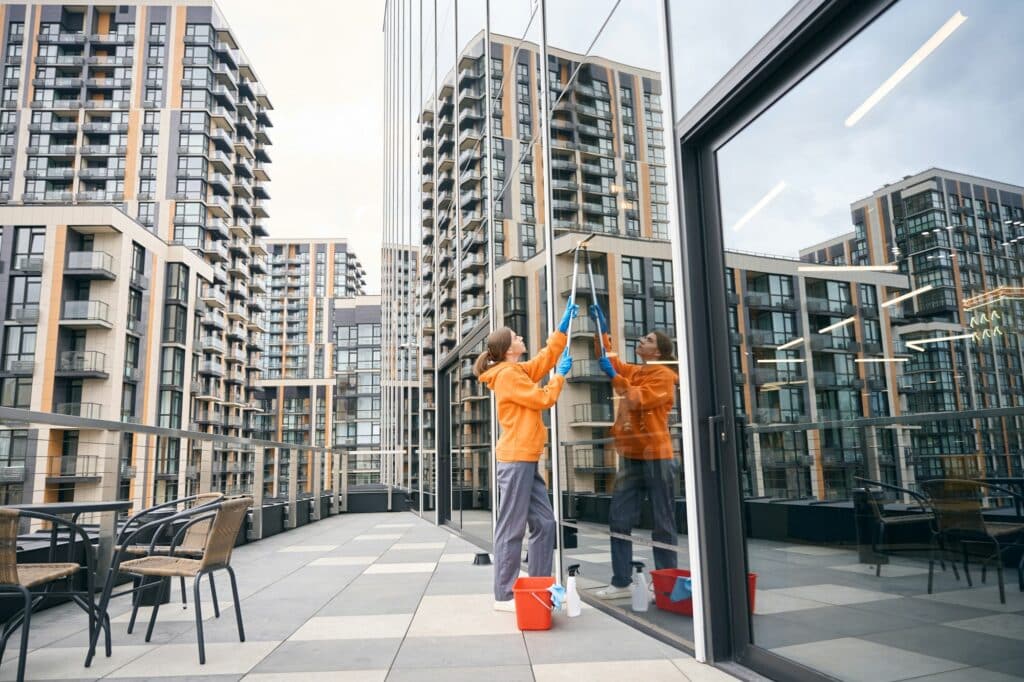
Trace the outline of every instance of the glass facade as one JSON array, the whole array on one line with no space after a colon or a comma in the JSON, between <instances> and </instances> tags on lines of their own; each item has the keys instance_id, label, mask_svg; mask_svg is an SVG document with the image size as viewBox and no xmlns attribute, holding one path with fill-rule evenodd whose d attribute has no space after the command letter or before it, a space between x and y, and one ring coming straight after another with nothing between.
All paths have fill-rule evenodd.
<instances>
[{"instance_id":1,"label":"glass facade","mask_svg":"<svg viewBox=\"0 0 1024 682\"><path fill-rule=\"evenodd\" d=\"M575 364L557 406L549 412L550 441L541 461L560 526L556 573L580 563L584 599L649 627L706 661L737 661L776 679L1014 678L1024 675L1019 649L1024 533L1024 386L1020 380L1024 174L1013 146L1012 80L1024 56L1012 33L1018 9L994 2L778 2L492 3L482 0L389 3L385 23L389 57L386 149L394 165L385 190L390 240L421 247L419 288L406 304L419 312L421 437L419 468L418 509L481 543L490 542L494 506L493 407L468 368L489 331L505 324L525 338L529 354L541 348L570 296L603 309L611 329L603 352L590 318L576 320L569 341ZM654 572L656 603L638 614L606 589L628 583L633 560ZM692 618L666 594L684 569L693 572ZM638 402L637 387L664 375L659 402ZM651 351L650 333L662 332L675 344ZM598 361L612 353L618 376L610 381Z\"/></svg>"}]
</instances>

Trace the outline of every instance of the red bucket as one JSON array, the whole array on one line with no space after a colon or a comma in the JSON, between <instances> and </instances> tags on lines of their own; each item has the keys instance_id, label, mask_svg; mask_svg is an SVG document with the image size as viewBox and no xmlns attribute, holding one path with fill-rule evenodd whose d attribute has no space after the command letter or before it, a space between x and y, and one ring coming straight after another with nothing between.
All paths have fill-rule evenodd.
<instances>
[{"instance_id":1,"label":"red bucket","mask_svg":"<svg viewBox=\"0 0 1024 682\"><path fill-rule=\"evenodd\" d=\"M556 582L553 576L545 577L522 577L517 579L513 587L518 629L523 630L547 630L551 628L552 618L551 610L552 606L551 593L547 590Z\"/></svg>"},{"instance_id":2,"label":"red bucket","mask_svg":"<svg viewBox=\"0 0 1024 682\"><path fill-rule=\"evenodd\" d=\"M657 569L650 572L652 580L656 606L662 610L692 616L692 599L687 599L676 602L671 601L670 597L678 577L691 577L691 572L686 569ZM750 613L754 614L757 573L747 573L748 594Z\"/></svg>"}]
</instances>

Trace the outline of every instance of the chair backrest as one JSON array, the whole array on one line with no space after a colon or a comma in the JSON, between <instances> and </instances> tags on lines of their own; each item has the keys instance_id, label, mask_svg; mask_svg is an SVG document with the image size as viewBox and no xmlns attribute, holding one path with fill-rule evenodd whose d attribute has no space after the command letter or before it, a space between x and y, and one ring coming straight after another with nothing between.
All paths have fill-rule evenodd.
<instances>
[{"instance_id":1,"label":"chair backrest","mask_svg":"<svg viewBox=\"0 0 1024 682\"><path fill-rule=\"evenodd\" d=\"M201 569L215 568L229 565L232 552L239 530L252 503L252 497L240 497L224 501L218 509L211 526L206 542L205 549L201 563Z\"/></svg>"},{"instance_id":2,"label":"chair backrest","mask_svg":"<svg viewBox=\"0 0 1024 682\"><path fill-rule=\"evenodd\" d=\"M17 510L0 508L0 584L9 585L19 585L19 580L17 565L17 539L20 515Z\"/></svg>"},{"instance_id":3,"label":"chair backrest","mask_svg":"<svg viewBox=\"0 0 1024 682\"><path fill-rule=\"evenodd\" d=\"M982 514L982 484L973 481L954 479L935 479L920 482L921 488L929 498L936 515L937 524L939 531L949 531L972 532L987 534Z\"/></svg>"},{"instance_id":4,"label":"chair backrest","mask_svg":"<svg viewBox=\"0 0 1024 682\"><path fill-rule=\"evenodd\" d=\"M177 548L181 550L200 552L204 551L212 523L212 518L202 519L188 526Z\"/></svg>"}]
</instances>

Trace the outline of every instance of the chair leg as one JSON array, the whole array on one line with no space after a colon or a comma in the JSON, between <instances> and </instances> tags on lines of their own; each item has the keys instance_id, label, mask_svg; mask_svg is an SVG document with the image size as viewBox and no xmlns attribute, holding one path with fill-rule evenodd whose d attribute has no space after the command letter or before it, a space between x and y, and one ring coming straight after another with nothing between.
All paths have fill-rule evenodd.
<instances>
[{"instance_id":1,"label":"chair leg","mask_svg":"<svg viewBox=\"0 0 1024 682\"><path fill-rule=\"evenodd\" d=\"M21 588L24 598L25 604L24 609L24 617L21 626L22 630L19 654L17 678L18 682L23 682L25 678L25 670L26 666L29 634L32 608L32 597L30 591L26 588Z\"/></svg>"},{"instance_id":2,"label":"chair leg","mask_svg":"<svg viewBox=\"0 0 1024 682\"><path fill-rule=\"evenodd\" d=\"M1005 591L1004 587L1003 574L1001 553L997 551L996 556L996 567L1001 605L1006 603Z\"/></svg>"},{"instance_id":3,"label":"chair leg","mask_svg":"<svg viewBox=\"0 0 1024 682\"><path fill-rule=\"evenodd\" d=\"M245 637L243 623L240 608L240 601L237 589L236 578L233 570L229 565L225 568L228 571L231 584L233 598L240 641L244 643Z\"/></svg>"},{"instance_id":4,"label":"chair leg","mask_svg":"<svg viewBox=\"0 0 1024 682\"><path fill-rule=\"evenodd\" d=\"M928 571L928 578L927 593L932 595L933 587L933 582L934 568L935 558L934 551L930 553Z\"/></svg>"},{"instance_id":5,"label":"chair leg","mask_svg":"<svg viewBox=\"0 0 1024 682\"><path fill-rule=\"evenodd\" d=\"M187 597L185 577L181 575L180 580L180 584L181 594L183 609L187 609Z\"/></svg>"},{"instance_id":6,"label":"chair leg","mask_svg":"<svg viewBox=\"0 0 1024 682\"><path fill-rule=\"evenodd\" d=\"M214 575L212 571L208 575L211 591L212 596L214 613L216 618L220 618L220 612L217 594L215 585L214 580Z\"/></svg>"},{"instance_id":7,"label":"chair leg","mask_svg":"<svg viewBox=\"0 0 1024 682\"><path fill-rule=\"evenodd\" d=\"M107 656L110 657L110 622L108 609L115 577L118 572L117 554L115 557L115 561L114 565L110 567L99 602L98 610L102 617L107 629L106 637L107 645ZM84 665L86 668L90 667L93 659L101 628L98 625L90 634L89 648L87 654Z\"/></svg>"},{"instance_id":8,"label":"chair leg","mask_svg":"<svg viewBox=\"0 0 1024 682\"><path fill-rule=\"evenodd\" d=\"M102 616L102 627L104 628L105 640L105 654L108 658L112 655L111 626L110 620L108 614L104 613Z\"/></svg>"},{"instance_id":9,"label":"chair leg","mask_svg":"<svg viewBox=\"0 0 1024 682\"><path fill-rule=\"evenodd\" d=\"M157 595L154 606L153 606L145 638L145 642L150 642L152 633L154 628L163 594L163 586L158 582L159 585ZM162 578L158 578L157 581L162 581Z\"/></svg>"},{"instance_id":10,"label":"chair leg","mask_svg":"<svg viewBox=\"0 0 1024 682\"><path fill-rule=\"evenodd\" d=\"M205 649L201 609L200 593L201 573L195 577L193 588L193 597L195 609L196 632L199 651L199 661L201 665L205 663Z\"/></svg>"},{"instance_id":11,"label":"chair leg","mask_svg":"<svg viewBox=\"0 0 1024 682\"><path fill-rule=\"evenodd\" d=\"M987 581L987 561L982 563L981 572L981 580L984 585Z\"/></svg>"},{"instance_id":12,"label":"chair leg","mask_svg":"<svg viewBox=\"0 0 1024 682\"><path fill-rule=\"evenodd\" d=\"M965 543L962 547L962 553L964 565L964 573L969 587L973 587L973 583L970 575L969 568L969 560L968 553Z\"/></svg>"},{"instance_id":13,"label":"chair leg","mask_svg":"<svg viewBox=\"0 0 1024 682\"><path fill-rule=\"evenodd\" d=\"M144 593L144 589L146 582L146 578L142 577L141 579L133 579L133 583L135 586L132 596L132 603L133 601L131 616L127 628L127 634L132 634L136 620L139 607L139 601Z\"/></svg>"}]
</instances>

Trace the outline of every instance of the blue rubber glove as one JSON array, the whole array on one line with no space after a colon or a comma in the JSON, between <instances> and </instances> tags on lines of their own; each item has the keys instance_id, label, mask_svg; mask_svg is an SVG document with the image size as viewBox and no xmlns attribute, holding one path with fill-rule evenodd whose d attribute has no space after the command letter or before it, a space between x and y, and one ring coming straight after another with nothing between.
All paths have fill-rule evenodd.
<instances>
[{"instance_id":1,"label":"blue rubber glove","mask_svg":"<svg viewBox=\"0 0 1024 682\"><path fill-rule=\"evenodd\" d=\"M564 377L568 375L572 367L573 362L567 348L558 361L556 367L556 373Z\"/></svg>"},{"instance_id":2,"label":"blue rubber glove","mask_svg":"<svg viewBox=\"0 0 1024 682\"><path fill-rule=\"evenodd\" d=\"M559 325L558 330L563 333L568 333L569 327L572 319L578 316L579 306L570 302L567 305L561 321Z\"/></svg>"},{"instance_id":3,"label":"blue rubber glove","mask_svg":"<svg viewBox=\"0 0 1024 682\"><path fill-rule=\"evenodd\" d=\"M672 591L669 597L670 601L674 603L690 599L692 598L692 587L691 578L680 576L677 577Z\"/></svg>"},{"instance_id":4,"label":"blue rubber glove","mask_svg":"<svg viewBox=\"0 0 1024 682\"><path fill-rule=\"evenodd\" d=\"M602 370L610 379L614 379L617 375L617 374L612 364L610 359L607 357L603 357L599 359L599 365Z\"/></svg>"},{"instance_id":5,"label":"blue rubber glove","mask_svg":"<svg viewBox=\"0 0 1024 682\"><path fill-rule=\"evenodd\" d=\"M600 332L603 334L609 333L609 327L607 319L599 305L595 304L589 305L590 316L594 321Z\"/></svg>"},{"instance_id":6,"label":"blue rubber glove","mask_svg":"<svg viewBox=\"0 0 1024 682\"><path fill-rule=\"evenodd\" d=\"M547 589L551 594L553 610L560 610L565 600L565 588L561 585L556 583Z\"/></svg>"}]
</instances>

